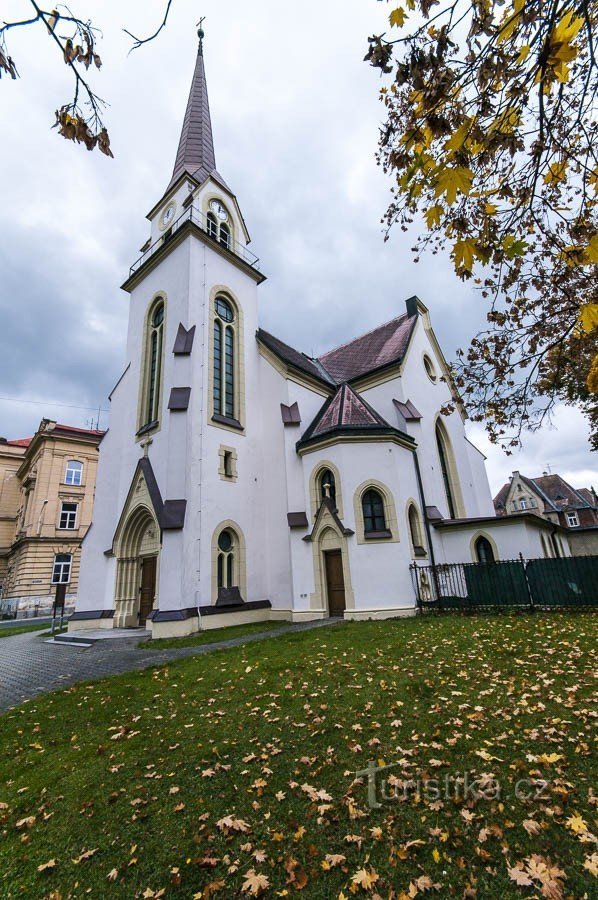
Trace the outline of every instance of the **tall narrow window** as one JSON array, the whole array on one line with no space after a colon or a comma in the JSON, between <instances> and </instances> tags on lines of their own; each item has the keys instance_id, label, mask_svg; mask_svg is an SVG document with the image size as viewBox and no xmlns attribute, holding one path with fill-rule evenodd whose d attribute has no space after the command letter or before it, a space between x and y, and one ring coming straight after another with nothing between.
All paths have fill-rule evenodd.
<instances>
[{"instance_id":1,"label":"tall narrow window","mask_svg":"<svg viewBox=\"0 0 598 900\"><path fill-rule=\"evenodd\" d=\"M220 224L220 243L228 249L231 249L231 233L229 227L225 224Z\"/></svg>"},{"instance_id":2,"label":"tall narrow window","mask_svg":"<svg viewBox=\"0 0 598 900\"><path fill-rule=\"evenodd\" d=\"M82 481L82 473L83 467L82 463L75 460L69 460L67 463L65 475L65 483L71 485L81 485Z\"/></svg>"},{"instance_id":3,"label":"tall narrow window","mask_svg":"<svg viewBox=\"0 0 598 900\"><path fill-rule=\"evenodd\" d=\"M70 554L57 554L54 559L52 578L52 584L65 584L70 582L72 557Z\"/></svg>"},{"instance_id":4,"label":"tall narrow window","mask_svg":"<svg viewBox=\"0 0 598 900\"><path fill-rule=\"evenodd\" d=\"M221 296L216 299L215 306L214 331L214 357L213 390L214 414L233 419L236 418L236 385L235 318L235 312L231 303Z\"/></svg>"},{"instance_id":5,"label":"tall narrow window","mask_svg":"<svg viewBox=\"0 0 598 900\"><path fill-rule=\"evenodd\" d=\"M370 534L383 532L387 531L387 526L385 516L383 499L379 492L373 489L369 489L363 494L362 503L365 535Z\"/></svg>"},{"instance_id":6,"label":"tall narrow window","mask_svg":"<svg viewBox=\"0 0 598 900\"><path fill-rule=\"evenodd\" d=\"M151 313L147 338L146 369L146 392L142 425L148 425L158 421L160 405L163 348L164 308L164 302L160 300L155 306Z\"/></svg>"},{"instance_id":7,"label":"tall narrow window","mask_svg":"<svg viewBox=\"0 0 598 900\"><path fill-rule=\"evenodd\" d=\"M485 536L480 536L475 543L475 551L478 563L491 563L495 562L495 555L490 541Z\"/></svg>"},{"instance_id":8,"label":"tall narrow window","mask_svg":"<svg viewBox=\"0 0 598 900\"><path fill-rule=\"evenodd\" d=\"M325 497L329 497L333 504L336 506L336 488L335 477L330 469L325 469L319 477L319 487L320 499L324 499Z\"/></svg>"},{"instance_id":9,"label":"tall narrow window","mask_svg":"<svg viewBox=\"0 0 598 900\"><path fill-rule=\"evenodd\" d=\"M426 551L424 547L424 540L420 516L414 504L410 504L408 515L409 528L413 552L414 557L422 557L426 556Z\"/></svg>"},{"instance_id":10,"label":"tall narrow window","mask_svg":"<svg viewBox=\"0 0 598 900\"><path fill-rule=\"evenodd\" d=\"M230 588L236 586L236 567L235 563L236 547L236 542L234 533L228 528L221 532L218 538L217 577L218 588Z\"/></svg>"},{"instance_id":11,"label":"tall narrow window","mask_svg":"<svg viewBox=\"0 0 598 900\"><path fill-rule=\"evenodd\" d=\"M450 472L448 455L446 442L439 426L437 424L436 431L436 440L443 482L449 511L449 516L452 520L456 518L456 504Z\"/></svg>"},{"instance_id":12,"label":"tall narrow window","mask_svg":"<svg viewBox=\"0 0 598 900\"><path fill-rule=\"evenodd\" d=\"M218 226L217 221L213 213L208 213L206 218L207 228L207 232L210 237L217 239L218 235Z\"/></svg>"}]
</instances>

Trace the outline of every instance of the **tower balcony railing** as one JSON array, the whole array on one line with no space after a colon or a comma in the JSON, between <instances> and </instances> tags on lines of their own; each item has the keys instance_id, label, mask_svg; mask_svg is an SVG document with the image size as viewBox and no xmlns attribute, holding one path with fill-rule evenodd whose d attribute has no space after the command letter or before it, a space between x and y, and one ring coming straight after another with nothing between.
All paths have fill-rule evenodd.
<instances>
[{"instance_id":1,"label":"tower balcony railing","mask_svg":"<svg viewBox=\"0 0 598 900\"><path fill-rule=\"evenodd\" d=\"M229 236L227 240L220 240L212 232L206 216L200 211L195 209L190 205L160 237L144 250L141 256L134 262L129 271L129 278L133 275L162 247L166 245L180 228L189 221L201 229L214 244L228 251L239 258L250 267L259 271L259 258L244 245Z\"/></svg>"}]
</instances>

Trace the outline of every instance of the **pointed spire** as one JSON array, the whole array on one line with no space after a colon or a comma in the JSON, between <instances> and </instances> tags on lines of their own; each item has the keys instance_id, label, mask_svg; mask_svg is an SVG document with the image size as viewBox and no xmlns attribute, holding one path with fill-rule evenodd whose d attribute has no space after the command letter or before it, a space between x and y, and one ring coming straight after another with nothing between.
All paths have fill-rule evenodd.
<instances>
[{"instance_id":1,"label":"pointed spire","mask_svg":"<svg viewBox=\"0 0 598 900\"><path fill-rule=\"evenodd\" d=\"M185 172L193 176L197 181L202 182L210 175L214 176L224 187L228 187L216 170L215 156L203 53L203 45L204 33L202 25L202 18L198 32L199 42L197 58L172 177L169 187Z\"/></svg>"}]
</instances>

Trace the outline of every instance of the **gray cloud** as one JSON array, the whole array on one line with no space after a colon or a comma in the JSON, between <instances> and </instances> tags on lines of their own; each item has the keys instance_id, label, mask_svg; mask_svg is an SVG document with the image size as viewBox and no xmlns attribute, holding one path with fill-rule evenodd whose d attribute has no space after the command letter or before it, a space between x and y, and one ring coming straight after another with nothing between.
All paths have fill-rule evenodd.
<instances>
[{"instance_id":1,"label":"gray cloud","mask_svg":"<svg viewBox=\"0 0 598 900\"><path fill-rule=\"evenodd\" d=\"M384 111L378 99L379 76L362 62L368 34L386 29L387 5L353 0L305 1L299 9L271 0L255 3L205 1L207 70L219 170L237 193L268 281L260 288L262 324L305 351L319 353L403 311L405 298L415 293L429 306L437 334L448 358L484 324L483 300L456 278L447 256L426 257L415 266L410 249L414 237L396 230L385 244L379 224L389 198L390 182L375 164L377 133ZM43 414L82 425L103 405L123 366L128 297L118 290L148 233L144 215L160 197L170 177L194 62L196 14L188 3L175 3L171 23L157 42L127 57L130 42L120 28L147 34L160 19L163 1L119 3L76 0L75 9L96 19L104 30L102 71L91 75L99 93L112 103L106 114L115 153L114 161L66 143L50 130L54 109L69 97L70 79L43 29L14 30L10 48L23 78L0 85L0 117L3 123L2 158L3 201L0 212L1 395L46 400L45 406L0 401L0 433L14 438L33 432ZM582 418L567 410L556 417L564 426L527 441L517 466L495 449L489 451L492 478L500 479L507 466L536 474L540 456L583 478L592 470ZM23 10L19 0L7 0L2 16L16 19ZM86 410L52 406L52 401L91 408ZM474 438L484 442L484 435L474 428Z\"/></svg>"}]
</instances>

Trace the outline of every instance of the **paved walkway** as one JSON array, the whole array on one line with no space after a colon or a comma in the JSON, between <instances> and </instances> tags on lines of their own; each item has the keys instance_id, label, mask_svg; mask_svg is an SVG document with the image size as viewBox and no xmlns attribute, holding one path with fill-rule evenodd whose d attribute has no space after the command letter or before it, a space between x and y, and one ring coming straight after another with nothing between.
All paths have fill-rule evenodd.
<instances>
[{"instance_id":1,"label":"paved walkway","mask_svg":"<svg viewBox=\"0 0 598 900\"><path fill-rule=\"evenodd\" d=\"M268 631L268 625L264 622L264 631L195 647L164 649L136 648L143 635L136 635L130 639L103 640L93 644L89 649L56 643L46 643L36 631L4 638L0 641L0 710L5 710L44 693L54 691L82 681L95 680L106 676L140 670L184 658L205 654L215 650L261 640L283 634L313 629L337 623L343 620L325 619L312 622L291 625L283 630Z\"/></svg>"}]
</instances>

